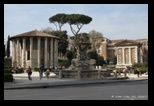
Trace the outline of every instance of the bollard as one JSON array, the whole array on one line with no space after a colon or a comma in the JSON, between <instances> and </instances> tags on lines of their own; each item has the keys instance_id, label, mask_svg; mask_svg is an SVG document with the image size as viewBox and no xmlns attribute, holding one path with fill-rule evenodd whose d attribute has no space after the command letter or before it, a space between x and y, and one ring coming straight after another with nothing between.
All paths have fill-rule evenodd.
<instances>
[{"instance_id":1,"label":"bollard","mask_svg":"<svg viewBox=\"0 0 154 106\"><path fill-rule=\"evenodd\" d=\"M114 78L117 78L117 70L113 70L114 74Z\"/></svg>"},{"instance_id":2,"label":"bollard","mask_svg":"<svg viewBox=\"0 0 154 106\"><path fill-rule=\"evenodd\" d=\"M78 79L81 79L81 72L82 71L78 70Z\"/></svg>"},{"instance_id":3,"label":"bollard","mask_svg":"<svg viewBox=\"0 0 154 106\"><path fill-rule=\"evenodd\" d=\"M114 74L115 76L113 77L117 78L117 72L116 70Z\"/></svg>"},{"instance_id":4,"label":"bollard","mask_svg":"<svg viewBox=\"0 0 154 106\"><path fill-rule=\"evenodd\" d=\"M62 70L60 70L59 73L59 78L62 79Z\"/></svg>"},{"instance_id":5,"label":"bollard","mask_svg":"<svg viewBox=\"0 0 154 106\"><path fill-rule=\"evenodd\" d=\"M101 70L98 70L98 79L101 79Z\"/></svg>"}]
</instances>

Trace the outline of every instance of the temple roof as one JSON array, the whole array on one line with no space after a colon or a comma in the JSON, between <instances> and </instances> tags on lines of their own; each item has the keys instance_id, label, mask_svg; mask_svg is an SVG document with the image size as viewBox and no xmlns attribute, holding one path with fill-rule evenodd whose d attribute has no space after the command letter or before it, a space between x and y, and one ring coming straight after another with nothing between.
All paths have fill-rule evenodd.
<instances>
[{"instance_id":1,"label":"temple roof","mask_svg":"<svg viewBox=\"0 0 154 106\"><path fill-rule=\"evenodd\" d=\"M45 33L42 32L37 30L33 30L28 32L23 33L13 36L10 37L10 40L15 38L24 37L49 37L57 39L61 39L59 37Z\"/></svg>"},{"instance_id":2,"label":"temple roof","mask_svg":"<svg viewBox=\"0 0 154 106\"><path fill-rule=\"evenodd\" d=\"M142 44L136 41L132 40L123 40L118 42L114 45L119 46L126 46L137 45L141 46Z\"/></svg>"}]
</instances>

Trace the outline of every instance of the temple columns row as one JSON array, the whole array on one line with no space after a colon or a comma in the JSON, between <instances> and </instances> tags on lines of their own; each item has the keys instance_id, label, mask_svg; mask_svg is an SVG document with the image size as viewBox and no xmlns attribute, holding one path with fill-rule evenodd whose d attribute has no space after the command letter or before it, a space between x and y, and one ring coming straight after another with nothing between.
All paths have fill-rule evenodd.
<instances>
[{"instance_id":1,"label":"temple columns row","mask_svg":"<svg viewBox=\"0 0 154 106\"><path fill-rule=\"evenodd\" d=\"M118 46L117 51L117 52L119 52L119 49L123 50L122 51L121 55L123 56L121 56L122 58L122 63L118 64L120 63L118 62L121 61L121 60L119 60L119 53L118 53L117 54L117 65L121 65L120 64L125 65L126 63L126 59L125 58L126 54L125 53L125 49L128 49L129 53L128 51L128 57L129 63L127 64L132 65L132 57L131 59L132 55L131 50L133 48L129 47L127 48L125 47L119 48ZM135 58L135 63L138 63L138 47L135 47L135 57L134 60Z\"/></svg>"},{"instance_id":2,"label":"temple columns row","mask_svg":"<svg viewBox=\"0 0 154 106\"><path fill-rule=\"evenodd\" d=\"M29 66L33 67L33 54L34 56L33 51L33 37L30 37L30 46L29 44L30 50L30 60L28 65L27 65L26 54L26 38L22 38L22 50L21 48L20 39L12 40L12 66L15 67L13 66L18 66L19 64L23 67L28 67L29 64ZM57 66L58 64L58 41L57 39L49 38L45 38L44 41L44 64L45 68L50 67L48 66L54 67L52 66ZM37 67L38 69L41 65L41 39L39 36L37 39L37 48L38 46L37 53ZM49 53L47 49L50 44L50 51ZM48 54L50 58L49 59L51 60L48 60ZM49 45L47 44L49 43Z\"/></svg>"}]
</instances>

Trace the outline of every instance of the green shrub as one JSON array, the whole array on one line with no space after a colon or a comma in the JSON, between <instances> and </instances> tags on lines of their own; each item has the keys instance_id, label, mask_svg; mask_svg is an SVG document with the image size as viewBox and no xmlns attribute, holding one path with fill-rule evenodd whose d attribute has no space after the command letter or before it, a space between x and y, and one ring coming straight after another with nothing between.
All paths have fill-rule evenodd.
<instances>
[{"instance_id":1,"label":"green shrub","mask_svg":"<svg viewBox=\"0 0 154 106\"><path fill-rule=\"evenodd\" d=\"M142 74L146 72L148 72L148 63L146 62L142 63L135 63L131 66L134 67L136 69L138 66L140 69L141 74Z\"/></svg>"},{"instance_id":2,"label":"green shrub","mask_svg":"<svg viewBox=\"0 0 154 106\"><path fill-rule=\"evenodd\" d=\"M4 76L4 82L13 82L13 75L10 73L5 73Z\"/></svg>"},{"instance_id":3,"label":"green shrub","mask_svg":"<svg viewBox=\"0 0 154 106\"><path fill-rule=\"evenodd\" d=\"M12 73L12 70L15 68L13 67L4 67L4 73Z\"/></svg>"},{"instance_id":4,"label":"green shrub","mask_svg":"<svg viewBox=\"0 0 154 106\"><path fill-rule=\"evenodd\" d=\"M147 62L143 62L145 63L142 63L142 67L148 67L148 63Z\"/></svg>"},{"instance_id":5,"label":"green shrub","mask_svg":"<svg viewBox=\"0 0 154 106\"><path fill-rule=\"evenodd\" d=\"M12 58L4 58L4 66L12 67L11 66L12 62Z\"/></svg>"},{"instance_id":6,"label":"green shrub","mask_svg":"<svg viewBox=\"0 0 154 106\"><path fill-rule=\"evenodd\" d=\"M148 71L148 67L140 67L140 70L141 74L146 73Z\"/></svg>"},{"instance_id":7,"label":"green shrub","mask_svg":"<svg viewBox=\"0 0 154 106\"><path fill-rule=\"evenodd\" d=\"M33 67L32 70L35 71L39 71L39 68L37 68Z\"/></svg>"}]
</instances>

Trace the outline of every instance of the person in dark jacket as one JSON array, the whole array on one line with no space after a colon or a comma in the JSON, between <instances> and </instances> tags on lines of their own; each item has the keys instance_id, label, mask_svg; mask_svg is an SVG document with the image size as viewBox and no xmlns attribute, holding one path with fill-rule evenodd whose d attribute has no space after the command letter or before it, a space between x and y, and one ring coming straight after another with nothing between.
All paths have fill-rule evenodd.
<instances>
[{"instance_id":1,"label":"person in dark jacket","mask_svg":"<svg viewBox=\"0 0 154 106\"><path fill-rule=\"evenodd\" d=\"M140 72L140 68L138 66L136 69L137 77L139 77Z\"/></svg>"},{"instance_id":2,"label":"person in dark jacket","mask_svg":"<svg viewBox=\"0 0 154 106\"><path fill-rule=\"evenodd\" d=\"M39 75L40 79L42 79L44 70L44 66L42 65L40 68Z\"/></svg>"},{"instance_id":3,"label":"person in dark jacket","mask_svg":"<svg viewBox=\"0 0 154 106\"><path fill-rule=\"evenodd\" d=\"M32 80L31 76L32 72L30 66L29 66L27 70L28 75L28 79L31 80Z\"/></svg>"}]
</instances>

